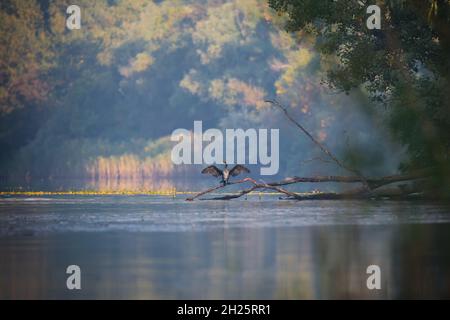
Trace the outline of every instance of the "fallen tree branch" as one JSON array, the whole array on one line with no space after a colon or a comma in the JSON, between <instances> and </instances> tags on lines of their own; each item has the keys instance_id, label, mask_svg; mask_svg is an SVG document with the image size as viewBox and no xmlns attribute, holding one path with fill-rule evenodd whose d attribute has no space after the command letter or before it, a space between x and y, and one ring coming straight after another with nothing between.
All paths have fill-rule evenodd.
<instances>
[{"instance_id":1,"label":"fallen tree branch","mask_svg":"<svg viewBox=\"0 0 450 320\"><path fill-rule=\"evenodd\" d=\"M312 183L331 182L350 183L354 183L363 182L362 177L350 176L317 176L313 177L290 177L285 179L280 182L269 183L269 185L274 186L280 186L298 183L303 183L307 182ZM372 177L364 178L366 182L370 185L371 189L375 189L384 185L392 183L412 180L429 177L431 174L431 169L422 169L409 174L402 174L386 176L378 178Z\"/></svg>"},{"instance_id":2,"label":"fallen tree branch","mask_svg":"<svg viewBox=\"0 0 450 320\"><path fill-rule=\"evenodd\" d=\"M316 199L331 199L354 198L362 198L374 196L373 190L392 183L413 180L423 178L430 175L431 170L427 169L404 175L394 175L377 178L366 178L358 170L349 167L344 164L336 157L321 143L317 140L299 123L290 115L285 107L275 100L266 100L265 102L271 103L281 109L287 118L293 123L336 164L340 167L356 175L354 176L327 176L305 177L294 177L286 178L280 182L264 183L266 182L258 183L253 179L249 178L210 188L186 199L188 201L192 201L201 196L226 187L228 185L239 184L247 182L252 182L253 186L237 193L211 198L208 200L228 200L235 199L259 189L267 189L276 191L289 197L297 200ZM289 191L280 186L306 182L312 183L329 182L352 183L363 183L364 187L355 189L341 193L331 193L301 194Z\"/></svg>"},{"instance_id":3,"label":"fallen tree branch","mask_svg":"<svg viewBox=\"0 0 450 320\"><path fill-rule=\"evenodd\" d=\"M300 164L305 164L318 160L316 161L320 161L324 163L331 163L334 161L324 159L320 157L315 157L313 158L312 158L300 161Z\"/></svg>"},{"instance_id":4,"label":"fallen tree branch","mask_svg":"<svg viewBox=\"0 0 450 320\"><path fill-rule=\"evenodd\" d=\"M230 194L222 196L205 199L201 200L230 200L238 198L249 193L258 189L269 189L277 191L288 196L287 200L288 199L299 200L339 199L357 197L361 198L364 193L367 193L367 189L363 188L359 188L349 191L342 193L324 193L306 194L302 194L291 192L279 187L259 183L252 186L252 187L242 190L238 193L234 194Z\"/></svg>"},{"instance_id":5,"label":"fallen tree branch","mask_svg":"<svg viewBox=\"0 0 450 320\"><path fill-rule=\"evenodd\" d=\"M362 200L367 199L388 197L391 198L403 198L420 193L420 190L414 190L404 189L400 187L398 188L393 188L386 190L377 190L369 191L365 188L357 188L347 191L339 193L329 192L322 192L306 194L294 193L280 188L268 186L264 184L258 184L246 189L245 189L236 194L228 195L205 199L201 200L229 200L238 198L258 189L273 189L285 194L288 196L285 200L295 200L299 201L310 200L337 200L341 199L350 200Z\"/></svg>"},{"instance_id":6,"label":"fallen tree branch","mask_svg":"<svg viewBox=\"0 0 450 320\"><path fill-rule=\"evenodd\" d=\"M290 115L285 107L281 105L278 101L274 100L266 100L264 101L270 103L275 106L281 109L287 118L297 127L315 144L333 161L340 167L354 174L360 178L362 183L370 190L370 186L367 182L365 178L360 171L349 167L344 164L336 157L321 143L316 139L298 122Z\"/></svg>"},{"instance_id":7,"label":"fallen tree branch","mask_svg":"<svg viewBox=\"0 0 450 320\"><path fill-rule=\"evenodd\" d=\"M220 185L198 193L194 196L186 199L187 201L191 201L203 195L225 187L228 185L239 184L246 182L250 182L254 185L235 194L231 194L207 199L209 200L229 200L238 198L259 189L263 190L266 189L273 190L286 195L290 198L298 200L319 199L352 199L356 198L360 199L373 197L376 193L375 189L393 183L422 179L430 176L432 170L424 169L413 173L400 175L394 175L377 178L367 178L365 181L370 185L372 190L367 190L367 188L357 188L341 193L331 193L301 194L289 191L280 187L287 185L299 183L321 183L326 182L355 183L362 182L361 177L349 176L327 176L305 177L295 177L287 178L279 182L263 183L259 183L249 177L235 182L230 182L226 185Z\"/></svg>"},{"instance_id":8,"label":"fallen tree branch","mask_svg":"<svg viewBox=\"0 0 450 320\"><path fill-rule=\"evenodd\" d=\"M233 199L238 198L251 192L258 189L267 189L274 190L281 193L285 194L290 197L297 198L298 194L291 192L280 187L275 186L271 186L267 184L263 183L256 183L256 181L251 181L255 184L253 186L247 189L241 190L239 193L221 196L208 199L209 200L229 200Z\"/></svg>"},{"instance_id":9,"label":"fallen tree branch","mask_svg":"<svg viewBox=\"0 0 450 320\"><path fill-rule=\"evenodd\" d=\"M404 188L401 186L398 187L385 189L379 189L371 191L368 191L365 189L360 188L340 193L323 193L301 194L295 197L287 198L288 201L290 199L295 200L338 200L342 199L347 200L353 200L376 199L384 198L395 199L403 199L415 197L423 195L423 190L416 188Z\"/></svg>"},{"instance_id":10,"label":"fallen tree branch","mask_svg":"<svg viewBox=\"0 0 450 320\"><path fill-rule=\"evenodd\" d=\"M227 185L231 185L244 183L250 181L256 184L256 181L250 178L247 178L233 182L228 182L226 185L224 184L214 187L198 193L192 197L187 198L186 201L192 201L197 198L203 195L219 189L221 189L227 186Z\"/></svg>"}]
</instances>

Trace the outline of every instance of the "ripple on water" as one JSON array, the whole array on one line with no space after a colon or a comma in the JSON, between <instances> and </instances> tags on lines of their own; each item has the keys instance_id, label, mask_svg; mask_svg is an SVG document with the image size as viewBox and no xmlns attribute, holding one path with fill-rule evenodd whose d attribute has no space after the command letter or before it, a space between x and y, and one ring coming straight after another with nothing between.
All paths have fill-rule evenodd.
<instances>
[{"instance_id":1,"label":"ripple on water","mask_svg":"<svg viewBox=\"0 0 450 320\"><path fill-rule=\"evenodd\" d=\"M187 202L180 198L175 199L157 196L53 196L51 197L8 197L0 198L0 235L26 234L85 231L92 232L118 231L141 232L166 231L200 231L222 228L262 228L296 226L335 225L369 225L427 223L450 223L450 206L433 203L398 201L282 201L274 197L267 197L262 200L212 201L203 201Z\"/></svg>"}]
</instances>

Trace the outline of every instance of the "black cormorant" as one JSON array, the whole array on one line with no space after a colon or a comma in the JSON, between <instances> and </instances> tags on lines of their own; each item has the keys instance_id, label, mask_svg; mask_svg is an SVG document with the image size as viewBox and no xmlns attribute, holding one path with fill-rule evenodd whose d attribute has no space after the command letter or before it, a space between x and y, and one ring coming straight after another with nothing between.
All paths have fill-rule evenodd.
<instances>
[{"instance_id":1,"label":"black cormorant","mask_svg":"<svg viewBox=\"0 0 450 320\"><path fill-rule=\"evenodd\" d=\"M221 183L223 183L223 185L227 185L230 176L236 176L243 172L250 173L250 170L245 167L241 165L236 165L230 170L226 167L228 166L226 162L224 161L225 166L223 170L218 169L215 165L212 165L207 167L200 172L203 174L210 174L214 176L215 177L220 177L222 178Z\"/></svg>"}]
</instances>

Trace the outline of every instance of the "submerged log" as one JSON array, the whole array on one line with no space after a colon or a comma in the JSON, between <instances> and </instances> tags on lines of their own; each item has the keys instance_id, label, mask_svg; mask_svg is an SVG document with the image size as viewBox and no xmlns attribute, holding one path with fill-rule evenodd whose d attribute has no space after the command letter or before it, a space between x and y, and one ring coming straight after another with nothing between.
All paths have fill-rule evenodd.
<instances>
[{"instance_id":1,"label":"submerged log","mask_svg":"<svg viewBox=\"0 0 450 320\"><path fill-rule=\"evenodd\" d=\"M244 179L237 181L232 182L228 182L226 185L222 184L215 187L210 188L206 190L200 192L196 194L192 197L189 197L185 200L188 201L192 201L197 198L203 195L214 191L220 189L224 188L229 185L241 184L242 183L249 181L256 183L256 181L250 178L244 178Z\"/></svg>"},{"instance_id":2,"label":"submerged log","mask_svg":"<svg viewBox=\"0 0 450 320\"><path fill-rule=\"evenodd\" d=\"M419 179L428 177L432 174L430 169L422 169L409 174L402 174L386 176L378 178L373 177L365 178L364 179L358 176L326 176L304 177L290 177L278 182L269 183L269 185L274 186L279 186L292 184L299 183L315 183L328 182L351 183L358 183L367 182L371 187L373 189L389 184L397 182L407 181Z\"/></svg>"},{"instance_id":3,"label":"submerged log","mask_svg":"<svg viewBox=\"0 0 450 320\"><path fill-rule=\"evenodd\" d=\"M247 178L237 181L228 183L227 185L220 185L200 192L193 196L186 199L188 201L192 201L201 196L223 188L229 185L241 184L246 182L250 182L254 185L236 193L210 198L207 200L230 200L238 198L248 194L256 190L272 190L278 192L287 196L287 199L304 200L350 199L364 199L382 197L401 197L410 194L420 192L420 190L403 187L392 188L387 190L377 190L380 188L389 184L427 178L432 174L429 169L425 169L412 173L386 176L379 178L362 178L358 176L326 176L304 177L289 177L279 182L263 183L259 183L253 179ZM368 190L365 186L340 193L322 192L307 194L298 193L286 190L282 186L300 183L322 183L324 182L355 183L367 183L372 187Z\"/></svg>"},{"instance_id":4,"label":"submerged log","mask_svg":"<svg viewBox=\"0 0 450 320\"><path fill-rule=\"evenodd\" d=\"M247 178L234 182L230 182L226 185L220 185L198 193L192 197L185 199L190 202L201 196L226 187L228 185L239 184L247 182L251 182L253 186L235 193L211 198L208 200L229 200L238 198L248 194L256 190L272 190L278 192L287 196L287 199L303 200L324 199L364 199L382 196L378 188L394 183L422 179L432 175L432 171L429 169L420 170L409 174L384 176L380 178L374 177L365 177L359 170L349 167L342 162L323 144L317 139L302 125L291 116L285 107L275 100L265 100L282 110L287 119L303 132L330 160L340 167L353 174L353 176L326 176L304 177L290 177L278 182L267 183L257 182L251 178ZM361 183L362 187L339 193L320 193L302 194L286 190L282 186L300 183L322 183L325 182L352 183ZM391 189L391 196L396 195L396 196L408 194L406 189L398 188Z\"/></svg>"}]
</instances>

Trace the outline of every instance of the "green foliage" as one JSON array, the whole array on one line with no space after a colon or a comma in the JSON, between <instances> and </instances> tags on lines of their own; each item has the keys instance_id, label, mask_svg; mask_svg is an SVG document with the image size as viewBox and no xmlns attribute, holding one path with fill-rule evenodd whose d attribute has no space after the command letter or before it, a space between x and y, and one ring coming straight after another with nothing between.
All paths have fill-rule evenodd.
<instances>
[{"instance_id":1,"label":"green foliage","mask_svg":"<svg viewBox=\"0 0 450 320\"><path fill-rule=\"evenodd\" d=\"M76 2L82 8L82 29L70 31L65 28L65 10L71 2L65 0L45 1L29 0L26 7L22 1L6 0L0 6L0 126L0 174L37 177L101 175L136 176L136 172L152 173L157 170L168 172L173 169L166 157L171 147L166 137L176 128L192 128L193 120L202 120L205 127L252 127L281 128L282 173L306 174L310 168L300 167L300 160L315 157L316 149L294 129L288 127L283 116L262 101L267 98L277 98L290 107L293 114L305 124L312 133L340 154L347 153L339 137L344 129L355 128L360 132L374 127L369 117L361 118L361 111L355 105L354 100L365 106L368 100L359 91L358 96L332 95L319 84L328 62L321 60L314 48L317 39L304 33L289 34L279 27L286 19L270 9L265 0L227 1L208 0L196 1L134 1L82 0ZM377 146L376 141L385 137L374 129L365 141L366 145ZM384 168L384 154L377 165ZM360 166L371 161L358 160ZM356 81L351 77L343 77L351 82Z\"/></svg>"},{"instance_id":2,"label":"green foliage","mask_svg":"<svg viewBox=\"0 0 450 320\"><path fill-rule=\"evenodd\" d=\"M18 108L23 108L28 102L44 102L51 89L51 85L45 77L53 66L52 60L55 56L51 50L51 41L45 30L45 22L37 2L33 1L26 2L18 0L12 0L0 5L0 114L9 113Z\"/></svg>"},{"instance_id":3,"label":"green foliage","mask_svg":"<svg viewBox=\"0 0 450 320\"><path fill-rule=\"evenodd\" d=\"M450 77L450 2L446 0L376 1L358 2L350 0L336 1L317 1L269 0L270 6L287 17L286 28L292 32L304 31L317 37L316 48L323 54L322 59L334 61L328 65L328 73L325 81L331 88L348 93L357 88L364 88L372 99L386 108L390 127L399 140L408 148L409 158L401 167L406 170L419 167L430 166L439 168L441 173L448 174L450 151L450 101L449 97ZM369 4L378 4L382 9L382 23L381 30L369 30L365 25L368 15L364 12Z\"/></svg>"}]
</instances>

